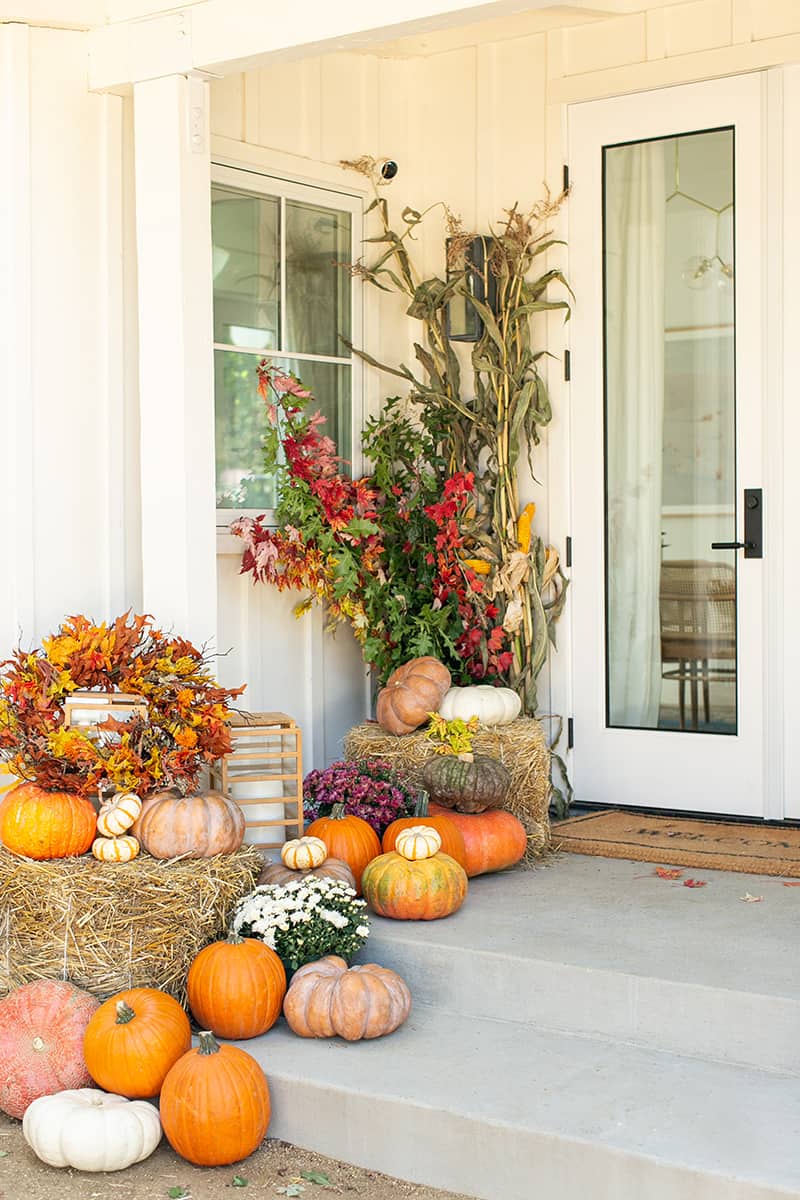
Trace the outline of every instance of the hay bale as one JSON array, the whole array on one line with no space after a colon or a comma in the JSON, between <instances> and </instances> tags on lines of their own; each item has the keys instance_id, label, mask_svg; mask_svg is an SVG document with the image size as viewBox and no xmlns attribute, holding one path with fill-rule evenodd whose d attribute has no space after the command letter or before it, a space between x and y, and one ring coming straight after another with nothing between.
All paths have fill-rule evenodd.
<instances>
[{"instance_id":1,"label":"hay bale","mask_svg":"<svg viewBox=\"0 0 800 1200\"><path fill-rule=\"evenodd\" d=\"M244 845L237 853L206 859L157 860L144 853L127 864L101 864L90 856L41 862L19 857L0 847L0 994L35 979L67 979L102 1000L133 985L162 988L184 1003L187 970L198 951L223 934L235 903L252 888L264 861L258 849Z\"/></svg>"},{"instance_id":2,"label":"hay bale","mask_svg":"<svg viewBox=\"0 0 800 1200\"><path fill-rule=\"evenodd\" d=\"M529 864L543 856L550 846L549 804L550 800L550 755L542 728L533 718L519 718L507 725L492 727L481 727L474 736L474 749L502 760L510 772L512 780L509 796L504 807L514 813L522 822L528 835L528 848L523 861ZM414 786L420 786L421 767L432 752L431 743L423 730L403 736L388 733L373 721L351 728L344 738L345 757L349 759L383 758L408 775Z\"/></svg>"}]
</instances>

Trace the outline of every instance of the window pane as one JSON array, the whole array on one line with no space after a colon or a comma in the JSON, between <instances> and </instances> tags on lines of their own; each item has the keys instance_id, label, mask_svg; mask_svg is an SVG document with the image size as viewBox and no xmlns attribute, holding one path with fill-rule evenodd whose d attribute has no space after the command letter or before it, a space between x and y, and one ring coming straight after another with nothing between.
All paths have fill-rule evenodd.
<instances>
[{"instance_id":1,"label":"window pane","mask_svg":"<svg viewBox=\"0 0 800 1200\"><path fill-rule=\"evenodd\" d=\"M280 324L280 204L276 198L255 196L216 187L212 189L212 224L214 292L214 340L218 343L268 351L278 348Z\"/></svg>"},{"instance_id":2,"label":"window pane","mask_svg":"<svg viewBox=\"0 0 800 1200\"><path fill-rule=\"evenodd\" d=\"M338 453L347 459L351 452L351 394L352 374L350 366L285 358L273 360L298 376L315 399L306 411L310 413L319 410L326 419L326 423L321 432L333 438L337 445ZM349 463L344 469L349 473Z\"/></svg>"},{"instance_id":3,"label":"window pane","mask_svg":"<svg viewBox=\"0 0 800 1200\"><path fill-rule=\"evenodd\" d=\"M255 508L263 510L275 507L275 492L273 479L264 473L262 461L262 441L264 429L264 409L257 392L257 356L220 350L215 350L215 437L217 509Z\"/></svg>"},{"instance_id":4,"label":"window pane","mask_svg":"<svg viewBox=\"0 0 800 1200\"><path fill-rule=\"evenodd\" d=\"M711 543L736 541L733 130L725 129L604 149L604 242L606 406L606 569L607 719L609 726L736 734L736 565L734 552L712 550Z\"/></svg>"},{"instance_id":5,"label":"window pane","mask_svg":"<svg viewBox=\"0 0 800 1200\"><path fill-rule=\"evenodd\" d=\"M276 503L274 478L264 473L262 449L265 418L264 406L257 393L257 356L218 349L215 354L217 509L272 509ZM316 399L309 411L320 410L328 419L323 431L336 440L340 453L346 456L350 453L351 367L343 365L274 358L275 363L297 374Z\"/></svg>"},{"instance_id":6,"label":"window pane","mask_svg":"<svg viewBox=\"0 0 800 1200\"><path fill-rule=\"evenodd\" d=\"M296 201L286 203L286 290L287 322L285 351L345 357L350 353L341 338L351 339L350 302L351 278L347 269L335 264L351 262L351 214Z\"/></svg>"}]
</instances>

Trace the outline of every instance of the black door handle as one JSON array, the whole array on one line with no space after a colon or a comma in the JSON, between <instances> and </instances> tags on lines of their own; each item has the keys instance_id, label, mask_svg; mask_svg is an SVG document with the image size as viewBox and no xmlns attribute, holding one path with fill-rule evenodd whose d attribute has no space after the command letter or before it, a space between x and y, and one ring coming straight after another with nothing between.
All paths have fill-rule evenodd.
<instances>
[{"instance_id":1,"label":"black door handle","mask_svg":"<svg viewBox=\"0 0 800 1200\"><path fill-rule=\"evenodd\" d=\"M745 489L744 494L744 541L716 542L711 544L711 550L735 550L744 549L744 558L763 558L763 496L762 489Z\"/></svg>"}]
</instances>

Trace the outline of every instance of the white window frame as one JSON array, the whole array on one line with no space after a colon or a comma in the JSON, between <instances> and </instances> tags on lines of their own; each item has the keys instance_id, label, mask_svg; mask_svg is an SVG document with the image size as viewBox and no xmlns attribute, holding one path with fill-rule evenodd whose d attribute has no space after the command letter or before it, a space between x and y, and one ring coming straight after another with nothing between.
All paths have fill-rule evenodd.
<instances>
[{"instance_id":1,"label":"white window frame","mask_svg":"<svg viewBox=\"0 0 800 1200\"><path fill-rule=\"evenodd\" d=\"M259 196L278 199L280 206L280 257L282 266L285 260L286 202L293 200L309 203L318 203L339 211L349 213L351 217L351 262L357 262L362 252L364 211L363 196L357 192L347 192L328 185L299 181L219 159L211 163L211 183ZM253 355L254 363L266 356L345 365L351 369L351 417L348 444L344 444L341 430L339 436L338 453L351 463L354 477L362 471L361 439L365 413L363 361L355 354L339 356L307 354L283 348L277 351L252 350L215 341L212 349ZM364 345L364 322L363 283L353 275L350 287L351 311L351 341L355 347ZM227 532L230 523L238 517L265 514L268 524L274 524L274 511L261 508L217 508L216 521L218 531ZM286 315L285 293L287 273L281 269L281 344L284 340Z\"/></svg>"}]
</instances>

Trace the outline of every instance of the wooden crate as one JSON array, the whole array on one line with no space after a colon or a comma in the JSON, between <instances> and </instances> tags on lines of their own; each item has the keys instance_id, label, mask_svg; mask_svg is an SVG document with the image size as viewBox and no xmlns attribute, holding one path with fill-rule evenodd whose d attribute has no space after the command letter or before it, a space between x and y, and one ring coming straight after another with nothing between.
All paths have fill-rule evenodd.
<instances>
[{"instance_id":1,"label":"wooden crate","mask_svg":"<svg viewBox=\"0 0 800 1200\"><path fill-rule=\"evenodd\" d=\"M100 731L96 728L109 717L125 722L137 717L148 720L148 704L144 697L120 692L106 692L86 690L79 690L70 694L64 704L64 729L77 727L89 737L100 737Z\"/></svg>"},{"instance_id":2,"label":"wooden crate","mask_svg":"<svg viewBox=\"0 0 800 1200\"><path fill-rule=\"evenodd\" d=\"M233 749L211 768L212 785L236 801L244 810L246 821L245 842L265 851L278 851L286 839L302 836L304 827L302 785L302 734L292 717L280 712L263 712L243 715L234 713L230 715ZM273 815L264 814L268 807Z\"/></svg>"}]
</instances>

